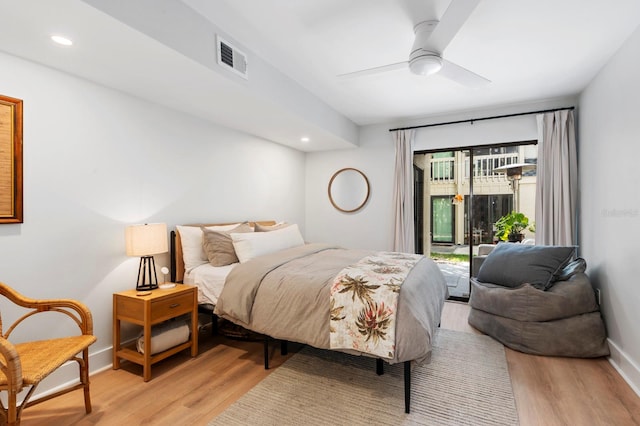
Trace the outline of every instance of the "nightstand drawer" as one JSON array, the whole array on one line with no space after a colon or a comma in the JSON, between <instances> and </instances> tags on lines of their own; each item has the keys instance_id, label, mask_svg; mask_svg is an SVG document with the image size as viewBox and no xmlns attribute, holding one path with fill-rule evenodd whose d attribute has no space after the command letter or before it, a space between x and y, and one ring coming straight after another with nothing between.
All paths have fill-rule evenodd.
<instances>
[{"instance_id":1,"label":"nightstand drawer","mask_svg":"<svg viewBox=\"0 0 640 426\"><path fill-rule=\"evenodd\" d=\"M138 299L132 298L116 297L114 300L114 307L117 311L121 318L125 319L125 320L140 324L143 324L144 318L144 301Z\"/></svg>"},{"instance_id":2,"label":"nightstand drawer","mask_svg":"<svg viewBox=\"0 0 640 426\"><path fill-rule=\"evenodd\" d=\"M152 301L151 304L151 322L154 323L157 321L175 317L182 314L190 312L193 310L193 293L187 293Z\"/></svg>"}]
</instances>

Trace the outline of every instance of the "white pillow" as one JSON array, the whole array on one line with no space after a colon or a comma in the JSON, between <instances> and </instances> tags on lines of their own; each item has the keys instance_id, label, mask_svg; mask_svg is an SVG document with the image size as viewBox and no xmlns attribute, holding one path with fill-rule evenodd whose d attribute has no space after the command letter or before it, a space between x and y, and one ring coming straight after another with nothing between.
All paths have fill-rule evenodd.
<instances>
[{"instance_id":1,"label":"white pillow","mask_svg":"<svg viewBox=\"0 0 640 426\"><path fill-rule=\"evenodd\" d=\"M240 233L230 233L236 254L241 264L255 257L271 253L293 247L304 245L304 240L301 235L297 223L281 229L268 232Z\"/></svg>"},{"instance_id":2,"label":"white pillow","mask_svg":"<svg viewBox=\"0 0 640 426\"><path fill-rule=\"evenodd\" d=\"M198 226L183 226L177 225L176 227L180 235L182 247L183 257L186 272L190 272L193 268L209 262L203 248L202 236L203 234L202 229ZM215 231L228 231L239 225L239 223L216 226L209 226L205 228Z\"/></svg>"}]
</instances>

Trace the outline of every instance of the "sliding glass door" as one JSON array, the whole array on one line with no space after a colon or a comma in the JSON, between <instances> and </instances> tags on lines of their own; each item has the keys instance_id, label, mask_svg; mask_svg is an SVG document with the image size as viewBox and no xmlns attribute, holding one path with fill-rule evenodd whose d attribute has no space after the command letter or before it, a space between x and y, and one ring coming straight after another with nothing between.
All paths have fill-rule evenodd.
<instances>
[{"instance_id":1,"label":"sliding glass door","mask_svg":"<svg viewBox=\"0 0 640 426\"><path fill-rule=\"evenodd\" d=\"M478 247L483 244L494 245L498 240L496 225L500 218L514 210L524 213L529 219L530 224L534 224L535 204L535 164L537 160L537 147L534 141L510 144L414 153L414 162L415 190L415 216L416 252L429 255L437 262L446 278L451 299L468 300L470 293L469 277L473 260L478 253ZM532 237L532 228L524 231L523 239Z\"/></svg>"}]
</instances>

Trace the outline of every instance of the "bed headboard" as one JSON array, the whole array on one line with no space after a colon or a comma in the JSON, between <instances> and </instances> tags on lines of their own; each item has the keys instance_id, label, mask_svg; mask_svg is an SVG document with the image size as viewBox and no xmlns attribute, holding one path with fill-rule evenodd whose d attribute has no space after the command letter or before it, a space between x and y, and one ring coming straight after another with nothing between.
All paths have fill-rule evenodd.
<instances>
[{"instance_id":1,"label":"bed headboard","mask_svg":"<svg viewBox=\"0 0 640 426\"><path fill-rule=\"evenodd\" d=\"M181 241L179 232L176 230L172 230L170 234L170 247L171 279L172 282L182 282L184 278L184 264ZM231 224L241 222L231 222L227 223L188 224L183 226L203 227L210 226L230 225ZM253 227L256 223L265 226L275 225L277 221L270 220L266 221L247 222Z\"/></svg>"}]
</instances>

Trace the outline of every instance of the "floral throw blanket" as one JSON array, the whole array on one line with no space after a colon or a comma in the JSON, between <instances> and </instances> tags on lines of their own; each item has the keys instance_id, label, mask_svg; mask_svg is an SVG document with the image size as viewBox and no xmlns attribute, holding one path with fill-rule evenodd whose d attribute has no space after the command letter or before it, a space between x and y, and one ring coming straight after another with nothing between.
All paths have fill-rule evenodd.
<instances>
[{"instance_id":1,"label":"floral throw blanket","mask_svg":"<svg viewBox=\"0 0 640 426\"><path fill-rule=\"evenodd\" d=\"M343 269L335 278L330 290L330 349L351 349L385 358L393 359L395 352L396 313L400 288L411 269L424 256L411 254L391 252L381 252L365 257L356 263Z\"/></svg>"}]
</instances>

